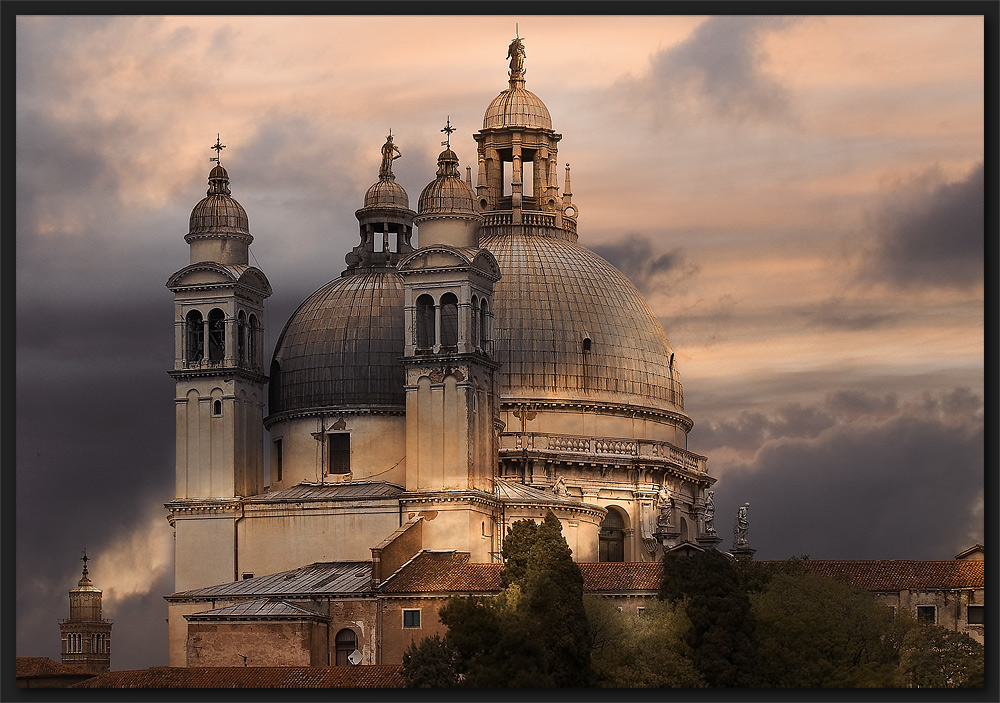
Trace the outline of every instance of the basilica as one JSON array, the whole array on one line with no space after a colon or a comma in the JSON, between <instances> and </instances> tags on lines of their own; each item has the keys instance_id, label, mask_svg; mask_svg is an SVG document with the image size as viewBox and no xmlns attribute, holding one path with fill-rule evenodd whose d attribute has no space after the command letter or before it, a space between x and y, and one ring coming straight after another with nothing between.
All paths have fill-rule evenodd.
<instances>
[{"instance_id":1,"label":"basilica","mask_svg":"<svg viewBox=\"0 0 1000 703\"><path fill-rule=\"evenodd\" d=\"M511 522L554 513L585 576L611 598L655 590L653 575L665 550L704 549L718 544L707 458L687 449L692 420L684 411L681 378L671 343L645 299L621 272L577 242L587 207L572 200L569 165L558 162L559 135L542 100L526 88L523 39L509 45L507 85L486 107L474 154L453 143L450 120L436 165L427 163L428 181L411 209L409 196L392 171L400 152L391 134L371 161L372 184L359 200L356 247L346 252L344 272L305 299L283 326L270 359L265 358L263 310L273 288L264 271L250 264L249 216L233 196L221 157L209 175L207 196L194 206L187 235L191 261L166 281L175 301L176 490L166 507L175 542L175 593L167 595L171 666L398 664L408 643L442 630L436 611L447 595L493 590L504 536Z\"/></svg>"}]
</instances>

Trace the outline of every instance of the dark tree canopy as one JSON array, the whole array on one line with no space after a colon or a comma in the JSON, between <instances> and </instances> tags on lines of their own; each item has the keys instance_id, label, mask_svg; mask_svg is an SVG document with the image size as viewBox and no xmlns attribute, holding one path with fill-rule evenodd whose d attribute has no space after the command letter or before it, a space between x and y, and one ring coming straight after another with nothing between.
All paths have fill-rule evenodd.
<instances>
[{"instance_id":1,"label":"dark tree canopy","mask_svg":"<svg viewBox=\"0 0 1000 703\"><path fill-rule=\"evenodd\" d=\"M687 556L669 552L664 558L664 575L659 598L673 604L684 602L685 612L691 623L684 640L690 646L692 663L710 687L750 686L756 682L755 670L756 658L755 623L749 597L741 583L737 569L731 557L712 549Z\"/></svg>"}]
</instances>

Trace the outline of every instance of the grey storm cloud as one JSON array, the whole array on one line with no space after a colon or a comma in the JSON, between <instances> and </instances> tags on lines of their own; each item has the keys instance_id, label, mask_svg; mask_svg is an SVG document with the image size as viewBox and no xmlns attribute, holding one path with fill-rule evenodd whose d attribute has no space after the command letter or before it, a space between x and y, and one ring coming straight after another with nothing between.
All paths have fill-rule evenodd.
<instances>
[{"instance_id":1,"label":"grey storm cloud","mask_svg":"<svg viewBox=\"0 0 1000 703\"><path fill-rule=\"evenodd\" d=\"M955 182L943 182L939 175L930 174L894 192L872 218L877 240L872 257L862 270L863 280L878 280L902 287L923 286L964 288L981 284L984 274L985 198L984 166L981 162L962 180Z\"/></svg>"},{"instance_id":2,"label":"grey storm cloud","mask_svg":"<svg viewBox=\"0 0 1000 703\"><path fill-rule=\"evenodd\" d=\"M718 117L737 122L753 119L768 119L786 115L788 108L788 97L783 87L763 70L762 63L766 57L761 46L762 36L767 32L783 28L794 22L796 18L780 17L719 16L706 19L686 41L662 51L653 58L650 77L652 83L650 95L655 96L657 105L669 110L678 102L692 100Z\"/></svg>"},{"instance_id":3,"label":"grey storm cloud","mask_svg":"<svg viewBox=\"0 0 1000 703\"><path fill-rule=\"evenodd\" d=\"M637 234L632 234L617 243L589 247L596 253L610 262L623 273L644 293L649 293L656 287L659 278L664 274L688 275L697 271L696 267L685 262L682 252L679 248L663 254L656 253L650 239Z\"/></svg>"},{"instance_id":4,"label":"grey storm cloud","mask_svg":"<svg viewBox=\"0 0 1000 703\"><path fill-rule=\"evenodd\" d=\"M758 558L773 559L805 554L822 559L894 559L949 558L975 541L982 542L982 519L973 508L983 497L984 445L982 398L964 387L900 404L894 396L876 396L857 391L837 392L803 415L804 408L787 406L772 414L745 413L735 422L714 424L707 433L710 445L734 444L757 448L751 461L725 466L715 490L721 511L734 511L741 502L751 501L751 545L758 549Z\"/></svg>"}]
</instances>

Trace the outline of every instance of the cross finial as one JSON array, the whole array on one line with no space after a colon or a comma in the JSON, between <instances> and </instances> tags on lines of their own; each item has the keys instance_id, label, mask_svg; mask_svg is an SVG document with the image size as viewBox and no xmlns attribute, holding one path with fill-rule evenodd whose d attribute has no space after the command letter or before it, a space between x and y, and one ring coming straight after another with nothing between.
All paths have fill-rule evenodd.
<instances>
[{"instance_id":1,"label":"cross finial","mask_svg":"<svg viewBox=\"0 0 1000 703\"><path fill-rule=\"evenodd\" d=\"M446 142L442 142L442 146L445 146L450 149L450 134L457 130L451 126L450 121L450 114L447 119L446 126L439 131L441 131L447 134Z\"/></svg>"},{"instance_id":2,"label":"cross finial","mask_svg":"<svg viewBox=\"0 0 1000 703\"><path fill-rule=\"evenodd\" d=\"M218 162L221 167L221 150L227 147L221 144L221 135L217 135L217 140L215 144L210 148L217 151L217 156L210 158L210 161Z\"/></svg>"},{"instance_id":3,"label":"cross finial","mask_svg":"<svg viewBox=\"0 0 1000 703\"><path fill-rule=\"evenodd\" d=\"M81 557L81 562L82 560L84 565L83 568L83 575L88 575L87 563L89 559L86 552L86 547L84 550L83 557Z\"/></svg>"}]
</instances>

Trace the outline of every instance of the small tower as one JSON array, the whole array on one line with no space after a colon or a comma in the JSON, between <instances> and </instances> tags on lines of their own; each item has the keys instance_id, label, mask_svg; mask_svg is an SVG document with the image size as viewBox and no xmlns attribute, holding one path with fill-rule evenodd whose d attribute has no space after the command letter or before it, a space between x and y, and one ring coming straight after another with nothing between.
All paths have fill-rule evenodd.
<instances>
[{"instance_id":1,"label":"small tower","mask_svg":"<svg viewBox=\"0 0 1000 703\"><path fill-rule=\"evenodd\" d=\"M62 645L62 664L77 666L95 674L110 671L111 637L112 621L102 619L102 591L94 587L88 575L87 563L89 559L84 550L82 576L78 583L77 587L69 590L70 618L59 621Z\"/></svg>"},{"instance_id":2,"label":"small tower","mask_svg":"<svg viewBox=\"0 0 1000 703\"><path fill-rule=\"evenodd\" d=\"M496 428L500 418L495 373L498 365L492 358L493 287L501 275L495 256L480 246L479 228L482 221L471 185L462 179L458 158L447 140L439 157L436 177L421 193L414 223L419 227L419 248L400 261L399 272L403 278L405 297L406 439L406 487L412 498L404 500L414 512L431 511L434 517L423 526L424 548L455 548L472 553L473 561L489 561L493 528L493 485L498 448ZM452 132L450 121L443 131Z\"/></svg>"},{"instance_id":3,"label":"small tower","mask_svg":"<svg viewBox=\"0 0 1000 703\"><path fill-rule=\"evenodd\" d=\"M480 209L485 212L510 212L508 224L518 225L529 223L524 212L542 212L551 214L558 229L568 226L564 236L575 241L575 226L577 211L571 200L567 168L566 191L563 196L559 196L557 167L558 143L563 136L553 130L549 111L539 97L525 88L524 40L518 36L510 44L507 55L510 60L509 87L498 95L487 108L482 129L474 137L478 143L478 173L477 196Z\"/></svg>"},{"instance_id":4,"label":"small tower","mask_svg":"<svg viewBox=\"0 0 1000 703\"><path fill-rule=\"evenodd\" d=\"M379 172L379 180L371 186L365 194L364 207L356 211L356 216L359 221L361 241L346 257L349 270L378 267L394 267L402 256L414 250L411 242L414 212L409 209L407 192L396 182L391 166L394 159L402 156L399 147L395 145L390 131L382 150L382 162Z\"/></svg>"},{"instance_id":5,"label":"small tower","mask_svg":"<svg viewBox=\"0 0 1000 703\"><path fill-rule=\"evenodd\" d=\"M186 241L190 247L190 264L170 277L166 285L174 293L175 362L170 374L175 380L176 449L175 500L167 504L169 520L175 531L175 589L182 590L236 579L235 523L241 498L263 493L263 421L267 378L263 371L264 301L272 293L264 272L249 264L249 246L252 241L246 211L231 195L229 174L216 156L217 165L210 171L207 195L193 209ZM226 148L217 141L212 149Z\"/></svg>"}]
</instances>

